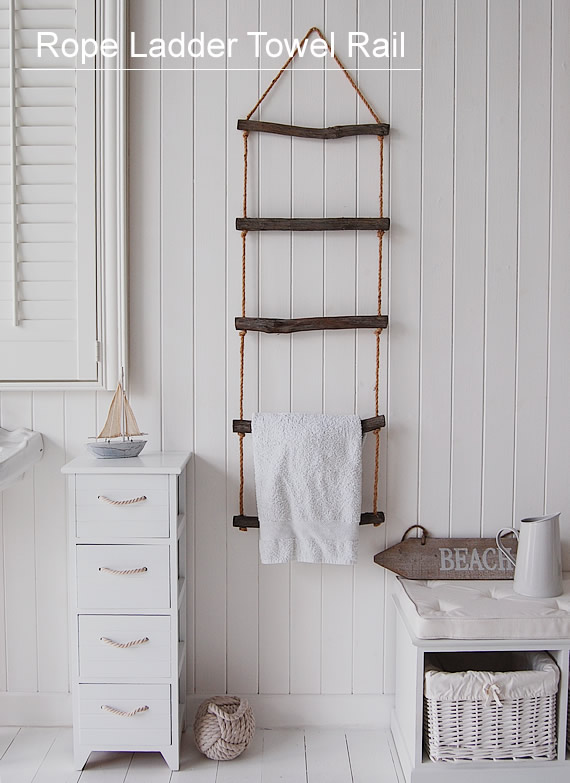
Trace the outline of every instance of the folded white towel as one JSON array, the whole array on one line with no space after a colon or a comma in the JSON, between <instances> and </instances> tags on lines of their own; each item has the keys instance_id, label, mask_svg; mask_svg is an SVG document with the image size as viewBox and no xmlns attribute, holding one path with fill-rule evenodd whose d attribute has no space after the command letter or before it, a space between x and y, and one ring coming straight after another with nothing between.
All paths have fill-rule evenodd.
<instances>
[{"instance_id":1,"label":"folded white towel","mask_svg":"<svg viewBox=\"0 0 570 783\"><path fill-rule=\"evenodd\" d=\"M362 432L360 419L356 416L330 416L318 414L280 414L256 413L252 421L253 445L257 503L260 525L260 554L262 563L282 563L292 561L339 564L356 563L361 503L361 480Z\"/></svg>"}]
</instances>

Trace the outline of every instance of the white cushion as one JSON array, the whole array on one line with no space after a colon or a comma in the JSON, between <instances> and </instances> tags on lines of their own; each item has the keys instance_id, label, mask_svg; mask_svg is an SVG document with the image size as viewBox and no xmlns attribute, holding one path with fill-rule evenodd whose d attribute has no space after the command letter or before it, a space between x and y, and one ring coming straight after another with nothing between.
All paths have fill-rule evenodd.
<instances>
[{"instance_id":1,"label":"white cushion","mask_svg":"<svg viewBox=\"0 0 570 783\"><path fill-rule=\"evenodd\" d=\"M432 581L399 579L398 596L400 605L414 635L421 639L570 639L570 572L564 574L564 592L560 597L544 599L534 599L514 594L512 580L500 580Z\"/></svg>"},{"instance_id":2,"label":"white cushion","mask_svg":"<svg viewBox=\"0 0 570 783\"><path fill-rule=\"evenodd\" d=\"M426 698L441 701L492 701L493 686L498 700L516 699L551 696L557 693L559 680L559 668L549 654L541 651L533 652L478 653L446 653L445 657L434 654L427 656L425 669L424 692Z\"/></svg>"}]
</instances>

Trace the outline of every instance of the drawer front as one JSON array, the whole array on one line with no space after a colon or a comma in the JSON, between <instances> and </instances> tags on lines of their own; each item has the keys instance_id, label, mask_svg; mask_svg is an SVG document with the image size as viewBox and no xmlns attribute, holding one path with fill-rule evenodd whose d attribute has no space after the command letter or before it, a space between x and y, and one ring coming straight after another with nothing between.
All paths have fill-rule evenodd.
<instances>
[{"instance_id":1,"label":"drawer front","mask_svg":"<svg viewBox=\"0 0 570 783\"><path fill-rule=\"evenodd\" d=\"M76 525L77 537L169 537L169 525L168 476L164 475L77 475L76 480Z\"/></svg>"},{"instance_id":2,"label":"drawer front","mask_svg":"<svg viewBox=\"0 0 570 783\"><path fill-rule=\"evenodd\" d=\"M80 610L93 609L103 610L108 609L170 609L169 547L165 545L80 545L76 546L77 570L77 605Z\"/></svg>"},{"instance_id":3,"label":"drawer front","mask_svg":"<svg viewBox=\"0 0 570 783\"><path fill-rule=\"evenodd\" d=\"M93 678L124 678L169 677L171 672L170 629L170 616L108 615L81 615L79 619L79 673L82 680Z\"/></svg>"},{"instance_id":4,"label":"drawer front","mask_svg":"<svg viewBox=\"0 0 570 783\"><path fill-rule=\"evenodd\" d=\"M109 744L115 746L157 747L171 744L171 727L170 686L161 684L145 685L105 684L81 684L79 688L79 744L96 746ZM134 714L128 714L140 708L147 708Z\"/></svg>"}]
</instances>

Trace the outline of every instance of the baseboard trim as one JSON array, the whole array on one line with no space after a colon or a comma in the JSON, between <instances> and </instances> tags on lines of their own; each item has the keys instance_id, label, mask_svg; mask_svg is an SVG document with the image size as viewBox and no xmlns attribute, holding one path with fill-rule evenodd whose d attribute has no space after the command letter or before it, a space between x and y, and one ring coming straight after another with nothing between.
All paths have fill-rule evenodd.
<instances>
[{"instance_id":1,"label":"baseboard trim","mask_svg":"<svg viewBox=\"0 0 570 783\"><path fill-rule=\"evenodd\" d=\"M244 694L253 708L257 727L266 729L308 727L377 728L389 728L394 698L389 695L272 695ZM72 719L71 695L63 693L43 693L1 692L0 697L0 726L62 726L71 725ZM213 694L188 694L187 722L190 726L199 703Z\"/></svg>"},{"instance_id":2,"label":"baseboard trim","mask_svg":"<svg viewBox=\"0 0 570 783\"><path fill-rule=\"evenodd\" d=\"M0 692L0 725L5 726L64 726L71 725L72 719L72 710L71 695L67 693L9 692Z\"/></svg>"},{"instance_id":3,"label":"baseboard trim","mask_svg":"<svg viewBox=\"0 0 570 783\"><path fill-rule=\"evenodd\" d=\"M394 697L390 695L253 695L245 694L254 711L257 727L265 729L310 727L351 728L389 728L391 711L393 707ZM188 697L188 719L190 724L200 702L212 694L206 694L202 696L192 695Z\"/></svg>"}]
</instances>

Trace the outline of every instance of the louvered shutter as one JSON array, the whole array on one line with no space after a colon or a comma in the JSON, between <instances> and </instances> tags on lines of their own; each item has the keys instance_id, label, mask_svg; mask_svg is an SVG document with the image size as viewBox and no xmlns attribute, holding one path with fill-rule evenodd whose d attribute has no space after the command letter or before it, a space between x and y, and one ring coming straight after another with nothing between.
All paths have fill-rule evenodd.
<instances>
[{"instance_id":1,"label":"louvered shutter","mask_svg":"<svg viewBox=\"0 0 570 783\"><path fill-rule=\"evenodd\" d=\"M75 60L43 52L40 59L37 55L37 31L53 31L62 39L94 36L95 16L93 0L16 0L12 15L9 0L0 0L0 381L96 381L97 299L95 192L95 72L75 71ZM17 255L14 264L12 232L11 137L15 136ZM15 69L13 112L16 127L11 131L10 44L10 19L15 21L13 38Z\"/></svg>"}]
</instances>

